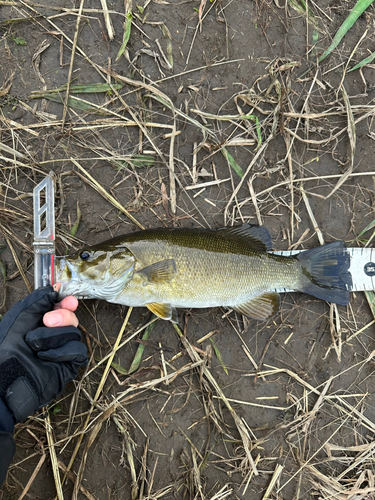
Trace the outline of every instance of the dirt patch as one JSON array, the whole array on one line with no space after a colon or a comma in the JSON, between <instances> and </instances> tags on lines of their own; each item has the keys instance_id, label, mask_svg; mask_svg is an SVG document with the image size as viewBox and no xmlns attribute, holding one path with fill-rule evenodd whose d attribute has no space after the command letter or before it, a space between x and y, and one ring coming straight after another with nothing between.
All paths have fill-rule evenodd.
<instances>
[{"instance_id":1,"label":"dirt patch","mask_svg":"<svg viewBox=\"0 0 375 500\"><path fill-rule=\"evenodd\" d=\"M319 233L326 242L343 239L350 246L371 245L371 231L357 237L374 219L374 65L351 72L346 71L375 50L373 6L367 9L331 56L318 67L315 63L353 7L355 2L309 2L309 20L289 2L155 2L133 5L131 35L123 55L116 61L130 17L131 2L106 2L115 34L112 42L99 3L50 2L47 6L16 1L0 7L1 185L0 226L7 279L2 313L28 292L26 281L33 284L32 223L32 188L51 170L56 184L57 249L60 255L138 228L127 216L129 212L143 227L219 227L245 222L265 224L278 250L319 246ZM213 498L326 498L371 498L374 493L373 449L375 425L375 393L373 389L373 318L364 293L355 293L348 308L331 309L326 303L301 294L283 294L280 314L263 324L223 310L179 310L179 326L186 337L181 338L169 322L156 321L147 341L141 338L151 317L146 309L136 308L131 313L119 350L97 401L92 402L106 369L100 361L112 352L128 308L97 301L82 301L78 314L92 358L88 374L66 388L62 398L48 409L62 478L69 463L72 472L62 487L67 498L76 490L77 498ZM18 498L36 469L28 494L31 498L54 498L56 491L45 430L45 414L40 413L16 428L17 453L2 491L2 499ZM138 371L125 376L141 344L145 348ZM75 236L71 234L80 207L81 217ZM103 193L113 196L121 206L115 206ZM71 70L69 101L65 95Z\"/></svg>"}]
</instances>

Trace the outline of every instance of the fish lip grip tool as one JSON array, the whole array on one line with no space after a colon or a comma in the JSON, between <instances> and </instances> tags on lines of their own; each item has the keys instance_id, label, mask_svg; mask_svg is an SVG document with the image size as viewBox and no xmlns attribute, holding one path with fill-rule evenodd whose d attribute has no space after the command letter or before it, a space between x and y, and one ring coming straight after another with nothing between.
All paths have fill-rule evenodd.
<instances>
[{"instance_id":1,"label":"fish lip grip tool","mask_svg":"<svg viewBox=\"0 0 375 500\"><path fill-rule=\"evenodd\" d=\"M34 250L34 288L36 289L50 285L54 285L55 281L55 224L54 201L54 186L52 176L48 176L33 189L34 225L34 240L33 244Z\"/></svg>"}]
</instances>

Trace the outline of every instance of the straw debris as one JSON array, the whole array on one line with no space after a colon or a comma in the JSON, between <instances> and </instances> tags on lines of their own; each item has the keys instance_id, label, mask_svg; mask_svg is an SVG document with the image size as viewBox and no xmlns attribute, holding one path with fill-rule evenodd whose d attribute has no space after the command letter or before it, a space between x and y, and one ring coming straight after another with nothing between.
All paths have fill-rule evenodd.
<instances>
[{"instance_id":1,"label":"straw debris","mask_svg":"<svg viewBox=\"0 0 375 500\"><path fill-rule=\"evenodd\" d=\"M2 2L0 53L7 71L0 77L0 229L1 313L33 289L32 188L51 171L56 187L56 243L58 255L76 252L85 243L96 243L125 232L153 227L215 227L246 223L264 224L270 229L277 248L295 250L343 238L349 246L372 246L374 234L375 171L373 165L375 108L371 80L374 59L373 8L368 1L323 8L315 2L254 2L254 9L239 13L235 2L202 1L194 8L190 2L101 2L92 7L82 0L75 6L34 4L22 0ZM146 311L94 301L82 303L77 313L90 356L90 364L52 405L16 427L18 451L4 486L4 497L102 498L222 500L226 498L277 499L318 497L324 499L367 500L375 496L373 383L375 302L373 291L355 293L349 308L329 306L313 298L294 294L285 295L280 313L265 324L257 323L232 311L180 311L179 326L161 322ZM342 42L339 9L358 27L357 40L349 31ZM287 49L280 50L280 30L285 30ZM240 43L246 48L245 55L236 56Z\"/></svg>"}]
</instances>

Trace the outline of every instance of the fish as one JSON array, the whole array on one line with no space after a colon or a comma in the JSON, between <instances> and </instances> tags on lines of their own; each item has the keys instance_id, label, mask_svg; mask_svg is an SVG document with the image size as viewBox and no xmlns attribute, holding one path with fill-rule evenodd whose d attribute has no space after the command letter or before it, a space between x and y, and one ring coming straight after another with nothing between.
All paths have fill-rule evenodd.
<instances>
[{"instance_id":1,"label":"fish","mask_svg":"<svg viewBox=\"0 0 375 500\"><path fill-rule=\"evenodd\" d=\"M271 236L264 226L244 224L237 226L214 229L175 228L158 228L129 233L89 247L84 247L77 255L57 258L56 282L61 282L60 297L71 295L85 299L102 299L112 303L136 307L146 307L158 317L178 323L177 308L204 308L225 307L257 320L268 320L280 310L280 296L277 290L283 289L303 292L323 300L341 305L349 304L352 281L350 269L350 256L343 241L337 241L288 257L270 253L272 246Z\"/></svg>"}]
</instances>

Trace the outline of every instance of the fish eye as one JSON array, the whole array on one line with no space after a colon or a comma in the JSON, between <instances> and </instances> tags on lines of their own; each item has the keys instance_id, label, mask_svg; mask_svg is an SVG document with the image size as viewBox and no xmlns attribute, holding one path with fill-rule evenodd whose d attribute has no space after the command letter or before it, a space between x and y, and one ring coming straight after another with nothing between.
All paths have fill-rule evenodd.
<instances>
[{"instance_id":1,"label":"fish eye","mask_svg":"<svg viewBox=\"0 0 375 500\"><path fill-rule=\"evenodd\" d=\"M90 256L90 253L88 251L84 251L80 254L80 258L84 261L88 260Z\"/></svg>"}]
</instances>

